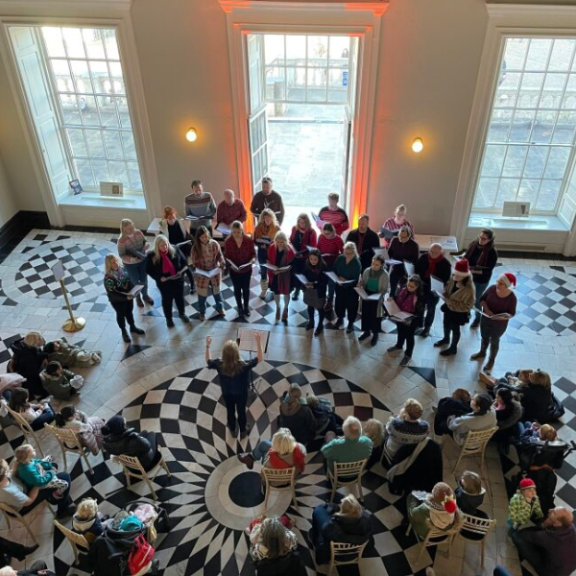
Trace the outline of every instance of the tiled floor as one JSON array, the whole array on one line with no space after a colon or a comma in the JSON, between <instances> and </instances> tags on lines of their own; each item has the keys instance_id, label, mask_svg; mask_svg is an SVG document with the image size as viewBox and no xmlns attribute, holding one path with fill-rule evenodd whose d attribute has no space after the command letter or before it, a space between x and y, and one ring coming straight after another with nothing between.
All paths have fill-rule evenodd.
<instances>
[{"instance_id":1,"label":"tiled floor","mask_svg":"<svg viewBox=\"0 0 576 576\"><path fill-rule=\"evenodd\" d=\"M167 330L154 287L155 307L137 311L139 324L147 331L129 346L123 343L106 298L101 296L101 257L112 248L111 235L34 230L0 265L0 370L8 360L7 347L15 336L31 329L41 330L47 340L64 335L59 326L69 317L50 277L51 255L73 256L65 267L74 274L74 309L88 321L84 330L72 336L73 341L104 352L103 364L83 372L86 382L78 404L83 410L106 418L120 411L139 428L161 432L172 478L160 473L156 481L157 494L174 519L172 531L159 542L157 555L165 576L254 574L252 564L247 560L247 542L241 530L262 508L256 477L236 461L235 454L270 436L278 408L278 396L290 382L300 382L306 390L330 398L342 416L353 413L364 420L374 415L385 420L390 412L397 412L408 395L421 400L430 419L432 405L456 387L482 389L476 378L480 365L467 360L478 347L478 333L465 328L458 355L446 360L431 346L434 338L418 339L412 367L399 368L400 357L384 353L395 340L393 323L384 322L384 332L375 348L342 331L328 330L318 339L301 328L306 319L302 301L292 303L288 326L273 324L273 307L254 296L251 323L272 333L266 361L257 368L256 393L250 400L249 420L254 424L248 439L241 444L225 432L225 414L213 373L204 369L204 338L212 333L215 353L239 328L230 288L225 288L226 320L177 324L174 330ZM558 395L568 408L559 432L567 440L576 439L576 408L573 404L576 332L559 320L569 315L563 308L551 322L530 316L532 309L550 319L536 304L546 297L571 310L563 298L576 302L576 263L502 258L503 268L518 274L522 281L517 293L523 306L516 325L509 328L494 370L496 374L523 366L551 371ZM457 541L451 559L427 551L418 562L414 539L404 536L402 502L388 492L379 464L364 478L366 505L373 512L376 546L362 561L358 571L364 576L423 574L423 568L433 562L439 576L490 574L496 562L506 565L514 574L520 574L519 558L505 536L507 492L501 465L496 449L490 449L487 464L489 487L484 509L499 521L487 547L485 571L480 570L479 549ZM113 512L138 495L125 491L119 469L110 461L93 456L94 476L85 474L79 461L72 465L74 499L87 495L97 497L105 514ZM297 486L299 508L287 511L294 519L309 574L313 574L313 563L305 538L313 507L325 499L327 491L317 451L310 451L306 471ZM46 558L64 576L72 559L71 548L52 529L50 516L40 511L33 524L42 546L33 558ZM572 454L559 477L559 504L576 505L573 488L576 459ZM0 456L10 458L21 439L15 426L0 431ZM445 480L454 483L450 473L457 452L451 441L445 441ZM2 521L0 535L30 543L30 538L17 526L8 533ZM24 273L37 275L31 291L25 291ZM272 500L274 511L286 508L285 496ZM55 446L47 439L52 455L61 460ZM433 331L439 337L441 318L437 318ZM148 492L142 484L135 489L143 497ZM531 280L537 285L528 292L523 289ZM339 573L358 574L356 567ZM83 565L68 572L83 573ZM196 299L188 297L193 311ZM527 324L536 319L542 327ZM537 290L543 284L550 290Z\"/></svg>"}]
</instances>

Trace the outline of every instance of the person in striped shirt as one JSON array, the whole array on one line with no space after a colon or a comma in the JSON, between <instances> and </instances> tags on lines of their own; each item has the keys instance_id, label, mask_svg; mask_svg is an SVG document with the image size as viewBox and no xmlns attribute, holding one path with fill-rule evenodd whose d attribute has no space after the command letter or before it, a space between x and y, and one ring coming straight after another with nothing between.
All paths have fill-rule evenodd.
<instances>
[{"instance_id":1,"label":"person in striped shirt","mask_svg":"<svg viewBox=\"0 0 576 576\"><path fill-rule=\"evenodd\" d=\"M212 229L211 222L217 211L216 205L211 193L207 192L203 190L203 183L199 180L194 180L191 185L192 193L186 196L184 201L185 207L185 215L196 218L190 222L190 233L195 236L197 229L203 226L207 228L212 237Z\"/></svg>"},{"instance_id":2,"label":"person in striped shirt","mask_svg":"<svg viewBox=\"0 0 576 576\"><path fill-rule=\"evenodd\" d=\"M414 229L411 223L406 218L407 207L403 204L402 204L396 207L393 217L387 219L383 224L382 228L392 232L400 231L405 226L409 228L411 233L412 238L414 235ZM388 248L392 240L387 238L381 232L380 236L385 238L384 243Z\"/></svg>"},{"instance_id":3,"label":"person in striped shirt","mask_svg":"<svg viewBox=\"0 0 576 576\"><path fill-rule=\"evenodd\" d=\"M322 208L317 216L324 222L331 223L334 227L335 230L338 235L342 235L343 232L349 228L349 223L348 216L345 210L338 206L339 194L335 193L328 193L328 205Z\"/></svg>"}]
</instances>

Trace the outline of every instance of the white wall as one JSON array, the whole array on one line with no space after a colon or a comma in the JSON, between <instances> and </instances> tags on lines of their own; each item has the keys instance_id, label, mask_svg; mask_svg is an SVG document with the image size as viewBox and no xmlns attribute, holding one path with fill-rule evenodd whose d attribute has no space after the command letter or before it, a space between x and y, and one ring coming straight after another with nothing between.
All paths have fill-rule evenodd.
<instances>
[{"instance_id":1,"label":"white wall","mask_svg":"<svg viewBox=\"0 0 576 576\"><path fill-rule=\"evenodd\" d=\"M7 177L6 172L2 158L0 156L0 227L5 224L16 214L17 210L9 184Z\"/></svg>"}]
</instances>

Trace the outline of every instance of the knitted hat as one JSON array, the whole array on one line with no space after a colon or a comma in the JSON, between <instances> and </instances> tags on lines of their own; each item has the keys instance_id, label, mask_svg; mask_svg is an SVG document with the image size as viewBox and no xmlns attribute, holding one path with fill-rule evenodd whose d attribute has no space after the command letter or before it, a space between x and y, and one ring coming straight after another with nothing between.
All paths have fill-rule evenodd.
<instances>
[{"instance_id":1,"label":"knitted hat","mask_svg":"<svg viewBox=\"0 0 576 576\"><path fill-rule=\"evenodd\" d=\"M457 505L455 500L454 500L453 496L447 496L444 501L443 506L446 512L450 514L454 514L455 513L457 509Z\"/></svg>"},{"instance_id":2,"label":"knitted hat","mask_svg":"<svg viewBox=\"0 0 576 576\"><path fill-rule=\"evenodd\" d=\"M522 490L533 488L537 488L533 480L529 478L525 478L520 481L519 485L519 489Z\"/></svg>"},{"instance_id":3,"label":"knitted hat","mask_svg":"<svg viewBox=\"0 0 576 576\"><path fill-rule=\"evenodd\" d=\"M457 261L454 268L455 272L461 275L467 275L470 273L469 264L468 260L464 258Z\"/></svg>"},{"instance_id":4,"label":"knitted hat","mask_svg":"<svg viewBox=\"0 0 576 576\"><path fill-rule=\"evenodd\" d=\"M501 281L509 288L513 287L512 286L516 287L517 281L517 280L514 274L507 272L502 274L498 277L498 281Z\"/></svg>"},{"instance_id":5,"label":"knitted hat","mask_svg":"<svg viewBox=\"0 0 576 576\"><path fill-rule=\"evenodd\" d=\"M121 415L116 415L111 417L101 431L105 434L118 435L122 433L125 429L124 419Z\"/></svg>"}]
</instances>

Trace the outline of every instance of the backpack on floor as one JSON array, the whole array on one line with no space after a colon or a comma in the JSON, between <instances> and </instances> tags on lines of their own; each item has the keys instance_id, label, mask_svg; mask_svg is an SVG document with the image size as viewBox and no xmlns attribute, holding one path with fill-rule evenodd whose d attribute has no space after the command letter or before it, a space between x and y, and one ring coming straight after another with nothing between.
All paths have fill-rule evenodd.
<instances>
[{"instance_id":1,"label":"backpack on floor","mask_svg":"<svg viewBox=\"0 0 576 576\"><path fill-rule=\"evenodd\" d=\"M144 568L152 562L154 555L154 549L147 541L144 535L140 535L136 540L128 556L128 568L131 575L137 574Z\"/></svg>"}]
</instances>

